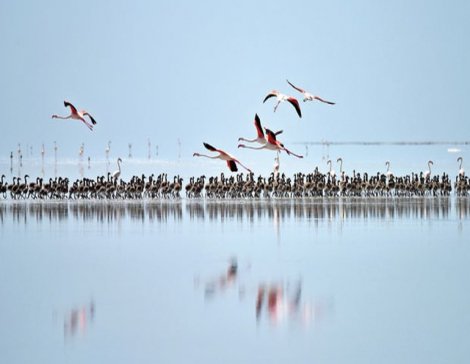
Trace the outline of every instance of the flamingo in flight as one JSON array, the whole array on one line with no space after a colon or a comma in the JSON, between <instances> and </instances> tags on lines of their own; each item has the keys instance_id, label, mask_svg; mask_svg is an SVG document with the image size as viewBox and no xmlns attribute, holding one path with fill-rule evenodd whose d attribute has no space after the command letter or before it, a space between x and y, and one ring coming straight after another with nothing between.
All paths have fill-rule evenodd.
<instances>
[{"instance_id":1,"label":"flamingo in flight","mask_svg":"<svg viewBox=\"0 0 470 364\"><path fill-rule=\"evenodd\" d=\"M257 150L265 149L269 150L273 150L278 152L285 151L288 155L292 155L298 158L303 158L303 156L294 153L286 148L281 142L276 139L276 134L269 129L265 128L267 143L264 144L259 147L253 147L242 144L238 144L238 148L245 148Z\"/></svg>"},{"instance_id":2,"label":"flamingo in flight","mask_svg":"<svg viewBox=\"0 0 470 364\"><path fill-rule=\"evenodd\" d=\"M301 112L300 106L298 100L292 96L287 95L283 94L276 90L273 90L269 93L268 93L263 101L264 104L268 99L272 97L276 97L277 101L277 102L274 108L274 113L277 109L277 108L281 102L287 101L294 106L295 109L297 113L300 118L302 117Z\"/></svg>"},{"instance_id":3,"label":"flamingo in flight","mask_svg":"<svg viewBox=\"0 0 470 364\"><path fill-rule=\"evenodd\" d=\"M312 94L301 88L294 85L288 80L286 80L288 84L298 91L304 95L304 99L303 100L304 102L308 101L312 101L317 100L324 103L328 104L333 105L336 103L334 102L328 101L318 96Z\"/></svg>"},{"instance_id":4,"label":"flamingo in flight","mask_svg":"<svg viewBox=\"0 0 470 364\"><path fill-rule=\"evenodd\" d=\"M211 156L210 156L198 153L194 153L192 157L204 157L212 159L220 159L226 161L228 168L233 172L238 172L237 163L249 172L252 173L252 171L241 163L240 161L226 152L222 150L216 148L207 143L203 142L204 147L210 151L219 153L217 154L219 155Z\"/></svg>"},{"instance_id":5,"label":"flamingo in flight","mask_svg":"<svg viewBox=\"0 0 470 364\"><path fill-rule=\"evenodd\" d=\"M78 111L70 102L66 101L64 101L64 106L66 107L70 107L71 113L70 115L66 116L52 115L52 118L65 119L73 119L82 121L90 130L93 130L93 125L96 125L97 123L93 117L86 111L84 110ZM88 123L85 118L87 115L90 119L92 124Z\"/></svg>"},{"instance_id":6,"label":"flamingo in flight","mask_svg":"<svg viewBox=\"0 0 470 364\"><path fill-rule=\"evenodd\" d=\"M266 144L267 142L260 120L259 115L255 114L254 124L257 131L257 137L253 139L246 139L242 137L239 138L238 141L243 141L253 143ZM275 135L280 135L283 131L281 130L276 132L275 131Z\"/></svg>"}]
</instances>

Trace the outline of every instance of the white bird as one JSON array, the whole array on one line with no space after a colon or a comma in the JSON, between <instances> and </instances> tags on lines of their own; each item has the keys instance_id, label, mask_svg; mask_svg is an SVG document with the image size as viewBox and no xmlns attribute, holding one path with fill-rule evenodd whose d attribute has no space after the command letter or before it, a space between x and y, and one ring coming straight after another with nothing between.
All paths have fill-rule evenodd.
<instances>
[{"instance_id":1,"label":"white bird","mask_svg":"<svg viewBox=\"0 0 470 364\"><path fill-rule=\"evenodd\" d=\"M121 168L120 163L122 163L122 159L120 158L118 158L117 163L118 166L118 170L117 170L112 173L112 177L114 180L115 181L120 178L121 172Z\"/></svg>"},{"instance_id":2,"label":"white bird","mask_svg":"<svg viewBox=\"0 0 470 364\"><path fill-rule=\"evenodd\" d=\"M462 166L463 162L463 158L461 157L460 156L457 160L457 162L460 162L459 167L459 171L458 173L460 177L464 177L465 176L465 172Z\"/></svg>"},{"instance_id":3,"label":"white bird","mask_svg":"<svg viewBox=\"0 0 470 364\"><path fill-rule=\"evenodd\" d=\"M207 143L203 142L204 147L209 150L220 154L213 156L211 156L198 153L194 153L193 156L198 157L203 157L211 159L220 159L226 161L228 168L233 172L238 172L237 163L249 172L252 173L252 171L241 163L240 161L226 152L222 150L216 148Z\"/></svg>"},{"instance_id":4,"label":"white bird","mask_svg":"<svg viewBox=\"0 0 470 364\"><path fill-rule=\"evenodd\" d=\"M337 163L340 163L340 170L339 172L341 176L343 173L343 161L341 157L340 157L337 159Z\"/></svg>"},{"instance_id":5,"label":"white bird","mask_svg":"<svg viewBox=\"0 0 470 364\"><path fill-rule=\"evenodd\" d=\"M318 96L312 94L301 88L294 85L288 80L286 80L290 86L291 86L298 91L304 95L304 99L303 100L304 102L318 100L318 101L332 105L336 104L335 103L330 101L328 101Z\"/></svg>"},{"instance_id":6,"label":"white bird","mask_svg":"<svg viewBox=\"0 0 470 364\"><path fill-rule=\"evenodd\" d=\"M386 164L387 169L386 172L386 176L388 177L393 176L393 174L390 170L390 161L386 161L385 166Z\"/></svg>"},{"instance_id":7,"label":"white bird","mask_svg":"<svg viewBox=\"0 0 470 364\"><path fill-rule=\"evenodd\" d=\"M275 163L274 164L274 176L276 179L279 174L280 162L279 155L277 155L274 159Z\"/></svg>"},{"instance_id":8,"label":"white bird","mask_svg":"<svg viewBox=\"0 0 470 364\"><path fill-rule=\"evenodd\" d=\"M429 160L428 163L428 169L425 173L424 171L424 175L423 175L425 179L427 179L431 177L431 165L433 165L433 161L431 160Z\"/></svg>"},{"instance_id":9,"label":"white bird","mask_svg":"<svg viewBox=\"0 0 470 364\"><path fill-rule=\"evenodd\" d=\"M93 130L93 125L96 125L97 123L93 117L86 111L84 110L78 111L70 102L66 101L64 101L64 106L66 107L70 107L71 113L70 115L66 116L52 115L52 118L65 119L70 119L79 120L83 122L90 130ZM89 117L92 123L93 124L90 124L86 121L85 116Z\"/></svg>"},{"instance_id":10,"label":"white bird","mask_svg":"<svg viewBox=\"0 0 470 364\"><path fill-rule=\"evenodd\" d=\"M337 174L335 172L332 168L332 162L333 161L329 160L328 159L327 164L329 164L329 169L328 174L331 176L329 177L333 177Z\"/></svg>"},{"instance_id":11,"label":"white bird","mask_svg":"<svg viewBox=\"0 0 470 364\"><path fill-rule=\"evenodd\" d=\"M269 92L263 101L264 104L269 98L274 97L276 97L277 101L277 102L274 108L274 113L277 109L277 108L281 102L287 101L294 106L295 109L297 113L300 118L302 117L301 112L300 106L298 101L295 97L283 94L276 90L272 90L270 93Z\"/></svg>"}]
</instances>

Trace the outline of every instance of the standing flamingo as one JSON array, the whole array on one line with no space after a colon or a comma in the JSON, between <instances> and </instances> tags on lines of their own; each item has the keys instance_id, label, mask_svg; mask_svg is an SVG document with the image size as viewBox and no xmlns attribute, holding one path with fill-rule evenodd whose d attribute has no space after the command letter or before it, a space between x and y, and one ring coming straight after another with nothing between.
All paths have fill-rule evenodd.
<instances>
[{"instance_id":1,"label":"standing flamingo","mask_svg":"<svg viewBox=\"0 0 470 364\"><path fill-rule=\"evenodd\" d=\"M263 131L263 130L259 116L255 114L254 124L257 131L257 137L253 139L246 139L242 137L239 138L238 141L243 141L253 143L266 144L267 140ZM275 133L277 135L281 134L284 131L280 130Z\"/></svg>"},{"instance_id":2,"label":"standing flamingo","mask_svg":"<svg viewBox=\"0 0 470 364\"><path fill-rule=\"evenodd\" d=\"M66 116L52 115L52 118L65 119L73 119L82 121L90 130L93 130L93 126L97 124L95 120L88 112L84 110L78 111L70 102L66 101L64 101L64 106L66 107L70 107L71 113L70 115ZM90 124L86 121L85 116L89 117L93 125Z\"/></svg>"},{"instance_id":3,"label":"standing flamingo","mask_svg":"<svg viewBox=\"0 0 470 364\"><path fill-rule=\"evenodd\" d=\"M198 153L194 153L193 156L200 157L205 157L211 159L220 159L226 161L228 168L233 172L238 172L237 163L249 172L252 173L252 171L241 163L240 161L226 152L222 150L214 148L214 147L209 144L204 142L203 144L205 148L209 150L210 151L219 153L220 154L214 156L210 156Z\"/></svg>"},{"instance_id":4,"label":"standing flamingo","mask_svg":"<svg viewBox=\"0 0 470 364\"><path fill-rule=\"evenodd\" d=\"M386 161L385 166L386 164L387 169L386 172L386 176L388 177L393 176L393 174L390 170L390 161Z\"/></svg>"},{"instance_id":5,"label":"standing flamingo","mask_svg":"<svg viewBox=\"0 0 470 364\"><path fill-rule=\"evenodd\" d=\"M264 104L269 98L274 97L276 97L277 101L277 102L274 108L274 113L277 109L277 108L281 102L287 101L294 106L295 109L297 113L300 118L302 117L301 112L300 106L298 100L292 96L287 95L283 94L276 90L272 90L270 93L269 92L263 101Z\"/></svg>"},{"instance_id":6,"label":"standing flamingo","mask_svg":"<svg viewBox=\"0 0 470 364\"><path fill-rule=\"evenodd\" d=\"M429 160L428 163L428 169L425 173L424 171L424 178L427 179L431 177L431 165L433 165L433 161L431 160Z\"/></svg>"},{"instance_id":7,"label":"standing flamingo","mask_svg":"<svg viewBox=\"0 0 470 364\"><path fill-rule=\"evenodd\" d=\"M462 166L463 162L463 158L462 157L458 157L457 160L457 162L460 162L459 167L459 171L458 173L459 177L463 177L465 176L465 172Z\"/></svg>"},{"instance_id":8,"label":"standing flamingo","mask_svg":"<svg viewBox=\"0 0 470 364\"><path fill-rule=\"evenodd\" d=\"M299 87L297 87L287 80L286 80L288 84L298 91L304 95L304 99L303 100L304 102L309 101L318 100L318 101L332 105L335 105L335 103L330 101L328 101L318 96L314 95Z\"/></svg>"},{"instance_id":9,"label":"standing flamingo","mask_svg":"<svg viewBox=\"0 0 470 364\"><path fill-rule=\"evenodd\" d=\"M246 148L250 149L259 150L263 149L272 150L280 152L281 151L285 151L288 155L292 155L298 158L303 158L303 156L299 155L296 154L287 149L281 142L276 139L276 134L270 130L266 128L265 127L267 143L264 144L259 147L253 147L242 144L238 144L238 148Z\"/></svg>"},{"instance_id":10,"label":"standing flamingo","mask_svg":"<svg viewBox=\"0 0 470 364\"><path fill-rule=\"evenodd\" d=\"M112 176L115 182L116 181L119 179L119 178L121 174L121 168L120 163L122 163L122 159L120 158L119 157L117 161L118 169L119 170L114 171L112 175Z\"/></svg>"}]
</instances>

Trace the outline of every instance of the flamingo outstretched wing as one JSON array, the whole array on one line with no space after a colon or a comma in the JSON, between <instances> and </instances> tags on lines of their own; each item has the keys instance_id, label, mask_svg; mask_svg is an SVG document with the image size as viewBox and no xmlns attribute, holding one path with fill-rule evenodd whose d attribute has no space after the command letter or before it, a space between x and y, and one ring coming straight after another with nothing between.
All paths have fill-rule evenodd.
<instances>
[{"instance_id":1,"label":"flamingo outstretched wing","mask_svg":"<svg viewBox=\"0 0 470 364\"><path fill-rule=\"evenodd\" d=\"M84 114L82 115L87 115L90 119L93 125L96 125L97 124L96 120L87 112L85 111L81 112Z\"/></svg>"},{"instance_id":2,"label":"flamingo outstretched wing","mask_svg":"<svg viewBox=\"0 0 470 364\"><path fill-rule=\"evenodd\" d=\"M335 102L328 101L318 96L314 96L315 99L324 103L330 104L331 105L335 105Z\"/></svg>"},{"instance_id":3,"label":"flamingo outstretched wing","mask_svg":"<svg viewBox=\"0 0 470 364\"><path fill-rule=\"evenodd\" d=\"M238 170L236 163L234 160L227 160L227 165L229 169L233 172L237 172Z\"/></svg>"},{"instance_id":4,"label":"flamingo outstretched wing","mask_svg":"<svg viewBox=\"0 0 470 364\"><path fill-rule=\"evenodd\" d=\"M255 118L254 122L257 132L258 139L259 138L264 138L264 132L263 132L259 116L256 114L255 113Z\"/></svg>"},{"instance_id":5,"label":"flamingo outstretched wing","mask_svg":"<svg viewBox=\"0 0 470 364\"><path fill-rule=\"evenodd\" d=\"M265 99L264 97L263 103L265 103L269 98L273 97L277 97L278 93L276 90L274 90L272 91L266 95Z\"/></svg>"},{"instance_id":6,"label":"flamingo outstretched wing","mask_svg":"<svg viewBox=\"0 0 470 364\"><path fill-rule=\"evenodd\" d=\"M287 101L293 105L296 110L297 113L300 118L302 117L301 112L300 106L298 100L292 96L287 98Z\"/></svg>"},{"instance_id":7,"label":"flamingo outstretched wing","mask_svg":"<svg viewBox=\"0 0 470 364\"><path fill-rule=\"evenodd\" d=\"M66 101L64 101L64 106L66 107L70 107L71 111L73 114L77 114L77 110L70 102Z\"/></svg>"},{"instance_id":8,"label":"flamingo outstretched wing","mask_svg":"<svg viewBox=\"0 0 470 364\"><path fill-rule=\"evenodd\" d=\"M203 142L204 147L210 151L217 152L218 150L209 144L205 142Z\"/></svg>"},{"instance_id":9,"label":"flamingo outstretched wing","mask_svg":"<svg viewBox=\"0 0 470 364\"><path fill-rule=\"evenodd\" d=\"M301 93L305 93L307 91L303 89L294 85L288 80L286 80L289 85Z\"/></svg>"},{"instance_id":10,"label":"flamingo outstretched wing","mask_svg":"<svg viewBox=\"0 0 470 364\"><path fill-rule=\"evenodd\" d=\"M276 144L277 140L276 139L276 134L271 131L270 129L266 128L265 129L267 137L268 143L272 144Z\"/></svg>"}]
</instances>

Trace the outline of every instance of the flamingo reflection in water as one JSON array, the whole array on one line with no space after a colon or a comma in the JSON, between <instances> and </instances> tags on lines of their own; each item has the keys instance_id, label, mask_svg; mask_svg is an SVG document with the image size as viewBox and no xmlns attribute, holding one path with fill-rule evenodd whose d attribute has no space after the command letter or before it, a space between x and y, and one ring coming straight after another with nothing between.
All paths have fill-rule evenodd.
<instances>
[{"instance_id":1,"label":"flamingo reflection in water","mask_svg":"<svg viewBox=\"0 0 470 364\"><path fill-rule=\"evenodd\" d=\"M89 322L93 322L95 315L95 305L93 300L88 304L73 308L67 312L64 318L64 337L72 337L78 334L85 334Z\"/></svg>"},{"instance_id":2,"label":"flamingo reflection in water","mask_svg":"<svg viewBox=\"0 0 470 364\"><path fill-rule=\"evenodd\" d=\"M299 281L294 290L290 291L288 286L286 290L281 284L259 285L256 300L256 318L259 323L264 312L269 321L274 324L279 324L285 321L298 321L304 325L308 325L312 322L324 318L334 305L329 301L302 302L302 285Z\"/></svg>"},{"instance_id":3,"label":"flamingo reflection in water","mask_svg":"<svg viewBox=\"0 0 470 364\"><path fill-rule=\"evenodd\" d=\"M238 264L237 259L233 257L230 260L229 265L225 273L222 274L217 278L206 283L204 291L205 291L205 298L212 297L216 293L222 292L231 287L236 283L238 271Z\"/></svg>"}]
</instances>

